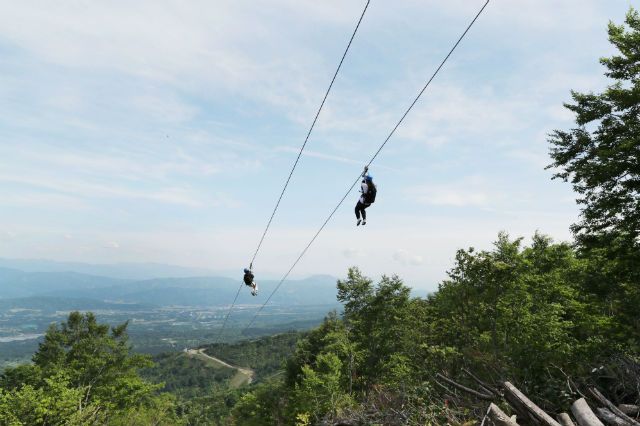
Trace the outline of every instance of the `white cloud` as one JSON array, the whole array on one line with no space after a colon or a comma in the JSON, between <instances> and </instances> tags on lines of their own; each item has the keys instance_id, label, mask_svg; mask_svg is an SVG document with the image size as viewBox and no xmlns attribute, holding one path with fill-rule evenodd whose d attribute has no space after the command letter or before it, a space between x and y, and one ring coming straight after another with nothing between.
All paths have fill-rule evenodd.
<instances>
[{"instance_id":1,"label":"white cloud","mask_svg":"<svg viewBox=\"0 0 640 426\"><path fill-rule=\"evenodd\" d=\"M132 189L128 187L119 187L115 185L106 185L81 182L69 179L61 179L54 176L20 176L16 174L0 174L0 182L31 186L72 196L84 198L116 198L149 200L171 204L175 204L193 208L203 206L205 202L202 196L187 188L175 187L163 187L151 190Z\"/></svg>"},{"instance_id":2,"label":"white cloud","mask_svg":"<svg viewBox=\"0 0 640 426\"><path fill-rule=\"evenodd\" d=\"M407 265L418 266L424 263L422 256L416 255L411 253L406 250L402 249L397 249L394 253L392 257L397 262L403 265Z\"/></svg>"},{"instance_id":3,"label":"white cloud","mask_svg":"<svg viewBox=\"0 0 640 426\"><path fill-rule=\"evenodd\" d=\"M148 94L146 95L134 96L131 100L131 104L141 112L149 115L156 119L162 120L166 122L175 123L185 122L195 117L197 111L195 107L177 99L164 95L152 95Z\"/></svg>"},{"instance_id":4,"label":"white cloud","mask_svg":"<svg viewBox=\"0 0 640 426\"><path fill-rule=\"evenodd\" d=\"M551 159L549 157L547 153L539 150L530 149L524 148L519 148L513 149L507 152L507 156L519 160L524 163L538 170L542 170L551 163Z\"/></svg>"},{"instance_id":5,"label":"white cloud","mask_svg":"<svg viewBox=\"0 0 640 426\"><path fill-rule=\"evenodd\" d=\"M342 253L345 258L351 259L355 259L364 257L365 255L364 251L361 249L352 247L342 250Z\"/></svg>"},{"instance_id":6,"label":"white cloud","mask_svg":"<svg viewBox=\"0 0 640 426\"><path fill-rule=\"evenodd\" d=\"M547 107L547 113L549 117L555 121L572 123L575 117L574 113L569 110L562 105L554 105Z\"/></svg>"},{"instance_id":7,"label":"white cloud","mask_svg":"<svg viewBox=\"0 0 640 426\"><path fill-rule=\"evenodd\" d=\"M271 3L269 7L258 12L253 1L228 2L223 5L205 1L186 3L144 1L132 4L117 1L112 3L87 3L82 7L59 5L55 8L44 2L36 6L24 3L14 3L5 7L0 15L0 37L49 62L79 70L107 70L148 81L153 85L162 85L194 93L229 92L251 97L293 110L313 109L316 99L315 77L325 73L319 56L299 43L292 34L301 28L290 24L298 19L325 24L352 25L360 5L347 6L335 0L319 6L309 3L283 1ZM167 102L171 97L134 98L135 103L154 114L164 114L168 118L189 118L194 108L177 101ZM297 61L287 60L294 55ZM310 9L319 11L315 16Z\"/></svg>"},{"instance_id":8,"label":"white cloud","mask_svg":"<svg viewBox=\"0 0 640 426\"><path fill-rule=\"evenodd\" d=\"M303 150L303 156L305 156L343 163L356 164L360 165L363 161L356 161L356 160L341 156L327 154L307 149ZM278 152L284 152L293 154L297 155L301 148L290 147L286 146L282 146L275 149Z\"/></svg>"},{"instance_id":9,"label":"white cloud","mask_svg":"<svg viewBox=\"0 0 640 426\"><path fill-rule=\"evenodd\" d=\"M490 135L501 134L510 134L523 128L523 122L519 117L532 106L517 96L511 97L497 96L488 86L483 90L466 91L462 88L449 85L437 85L432 88L428 96L415 109L398 130L398 136L423 142L427 145L435 147L440 146L452 140L463 138L472 138L481 141Z\"/></svg>"},{"instance_id":10,"label":"white cloud","mask_svg":"<svg viewBox=\"0 0 640 426\"><path fill-rule=\"evenodd\" d=\"M234 155L227 153L223 155L216 154L198 157L187 154L182 147L172 147L161 153L156 144L155 153L119 150L115 153L91 149L70 149L60 150L46 146L33 151L21 149L20 144L0 147L0 153L5 158L12 158L14 164L19 161L25 165L38 169L56 170L66 174L83 172L84 176L118 178L129 180L160 180L182 176L208 176L218 173L224 168L229 168Z\"/></svg>"},{"instance_id":11,"label":"white cloud","mask_svg":"<svg viewBox=\"0 0 640 426\"><path fill-rule=\"evenodd\" d=\"M67 211L80 211L88 209L90 205L74 196L40 191L30 191L23 188L17 189L4 189L3 197L0 197L0 205L7 206L13 206L44 209L58 206L63 208ZM0 182L2 182L2 177L0 177Z\"/></svg>"},{"instance_id":12,"label":"white cloud","mask_svg":"<svg viewBox=\"0 0 640 426\"><path fill-rule=\"evenodd\" d=\"M118 249L120 248L120 244L118 242L114 241L108 241L110 242L106 242L103 246L105 248L114 249Z\"/></svg>"},{"instance_id":13,"label":"white cloud","mask_svg":"<svg viewBox=\"0 0 640 426\"><path fill-rule=\"evenodd\" d=\"M15 232L11 231L0 231L0 241L6 242L13 241L17 236L17 234Z\"/></svg>"},{"instance_id":14,"label":"white cloud","mask_svg":"<svg viewBox=\"0 0 640 426\"><path fill-rule=\"evenodd\" d=\"M405 192L407 195L416 201L423 204L438 206L443 206L462 207L471 206L480 207L490 205L503 197L499 193L489 191L490 186L486 179L479 177L469 177L459 181L447 183L436 183L426 184L409 188Z\"/></svg>"}]
</instances>

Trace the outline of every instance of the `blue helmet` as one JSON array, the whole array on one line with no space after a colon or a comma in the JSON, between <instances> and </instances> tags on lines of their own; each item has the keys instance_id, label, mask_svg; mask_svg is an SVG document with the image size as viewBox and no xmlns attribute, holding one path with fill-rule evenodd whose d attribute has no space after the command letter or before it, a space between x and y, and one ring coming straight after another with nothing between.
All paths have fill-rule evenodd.
<instances>
[{"instance_id":1,"label":"blue helmet","mask_svg":"<svg viewBox=\"0 0 640 426\"><path fill-rule=\"evenodd\" d=\"M365 178L366 181L368 182L372 182L373 179L371 175L367 175Z\"/></svg>"},{"instance_id":2,"label":"blue helmet","mask_svg":"<svg viewBox=\"0 0 640 426\"><path fill-rule=\"evenodd\" d=\"M244 273L250 273L251 271L249 269L245 268L244 269Z\"/></svg>"}]
</instances>

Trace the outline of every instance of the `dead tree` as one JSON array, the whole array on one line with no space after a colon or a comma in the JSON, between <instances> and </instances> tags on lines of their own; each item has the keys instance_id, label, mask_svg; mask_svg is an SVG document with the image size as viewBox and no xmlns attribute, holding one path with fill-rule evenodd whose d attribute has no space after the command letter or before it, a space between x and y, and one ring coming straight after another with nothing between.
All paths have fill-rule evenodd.
<instances>
[{"instance_id":1,"label":"dead tree","mask_svg":"<svg viewBox=\"0 0 640 426\"><path fill-rule=\"evenodd\" d=\"M580 398L573 403L571 410L578 423L579 426L604 426L604 425L593 412L589 406L584 398Z\"/></svg>"},{"instance_id":2,"label":"dead tree","mask_svg":"<svg viewBox=\"0 0 640 426\"><path fill-rule=\"evenodd\" d=\"M493 403L491 403L487 412L487 416L495 426L518 426L517 422L513 420L496 405Z\"/></svg>"},{"instance_id":3,"label":"dead tree","mask_svg":"<svg viewBox=\"0 0 640 426\"><path fill-rule=\"evenodd\" d=\"M575 426L575 425L570 416L566 413L561 413L557 416L559 423L563 426Z\"/></svg>"},{"instance_id":4,"label":"dead tree","mask_svg":"<svg viewBox=\"0 0 640 426\"><path fill-rule=\"evenodd\" d=\"M504 382L505 397L510 404L525 417L527 416L531 418L536 424L540 424L546 426L562 426L550 416L530 400L519 390L509 382Z\"/></svg>"},{"instance_id":5,"label":"dead tree","mask_svg":"<svg viewBox=\"0 0 640 426\"><path fill-rule=\"evenodd\" d=\"M622 412L629 416L633 417L637 417L640 413L640 408L638 405L626 404L619 404L618 407Z\"/></svg>"},{"instance_id":6,"label":"dead tree","mask_svg":"<svg viewBox=\"0 0 640 426\"><path fill-rule=\"evenodd\" d=\"M595 388L590 388L589 391L596 401L603 405L613 414L618 417L622 419L631 426L640 426L640 423L630 417L617 407L603 395Z\"/></svg>"},{"instance_id":7,"label":"dead tree","mask_svg":"<svg viewBox=\"0 0 640 426\"><path fill-rule=\"evenodd\" d=\"M630 423L612 413L611 411L606 408L598 407L596 411L597 416L607 424L611 426L630 426Z\"/></svg>"}]
</instances>

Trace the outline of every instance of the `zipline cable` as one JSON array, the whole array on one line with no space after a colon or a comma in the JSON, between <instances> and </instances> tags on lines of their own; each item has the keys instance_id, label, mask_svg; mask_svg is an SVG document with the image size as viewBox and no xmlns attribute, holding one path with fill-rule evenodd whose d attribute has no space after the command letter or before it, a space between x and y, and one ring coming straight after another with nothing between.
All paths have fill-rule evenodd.
<instances>
[{"instance_id":1,"label":"zipline cable","mask_svg":"<svg viewBox=\"0 0 640 426\"><path fill-rule=\"evenodd\" d=\"M279 197L264 231L254 254L250 263L249 269L252 269L253 264L263 242L277 210L290 181L296 167L301 157L303 151L314 128L322 109L334 83L341 67L363 19L370 2L370 0L368 0L364 8L341 59L315 116L302 145Z\"/></svg>"},{"instance_id":2,"label":"zipline cable","mask_svg":"<svg viewBox=\"0 0 640 426\"><path fill-rule=\"evenodd\" d=\"M253 270L253 264L261 247L285 192L299 161L326 101L338 74L349 50L365 14L370 3L370 0L367 0L359 19L334 74L308 131L296 159L286 180L281 193L272 212L256 249L249 264L249 269ZM241 283L237 291L233 301L226 315L220 332L216 340L218 342L225 328L229 316L238 299L243 283Z\"/></svg>"},{"instance_id":3,"label":"zipline cable","mask_svg":"<svg viewBox=\"0 0 640 426\"><path fill-rule=\"evenodd\" d=\"M365 171L371 165L398 128L437 75L457 47L469 31L491 0L487 0L459 38L416 97L407 109L398 122L367 164ZM343 203L360 180L364 173L361 173L350 187L310 241L295 261L291 267L279 282L267 299L253 316L251 320L241 333L241 335L253 324L256 318L287 278L331 219L339 208Z\"/></svg>"}]
</instances>

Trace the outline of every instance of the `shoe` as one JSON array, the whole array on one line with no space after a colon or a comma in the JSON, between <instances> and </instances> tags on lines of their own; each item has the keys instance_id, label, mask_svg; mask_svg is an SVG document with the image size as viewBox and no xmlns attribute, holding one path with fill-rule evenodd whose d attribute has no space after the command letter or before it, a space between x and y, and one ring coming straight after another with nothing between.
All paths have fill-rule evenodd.
<instances>
[{"instance_id":1,"label":"shoe","mask_svg":"<svg viewBox=\"0 0 640 426\"><path fill-rule=\"evenodd\" d=\"M361 223L363 221L360 219L358 219L357 224L358 227Z\"/></svg>"},{"instance_id":2,"label":"shoe","mask_svg":"<svg viewBox=\"0 0 640 426\"><path fill-rule=\"evenodd\" d=\"M366 220L363 220L362 223L363 226L366 225Z\"/></svg>"},{"instance_id":3,"label":"shoe","mask_svg":"<svg viewBox=\"0 0 640 426\"><path fill-rule=\"evenodd\" d=\"M257 296L258 293L257 290L252 290L251 292L252 296Z\"/></svg>"}]
</instances>

